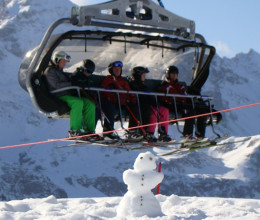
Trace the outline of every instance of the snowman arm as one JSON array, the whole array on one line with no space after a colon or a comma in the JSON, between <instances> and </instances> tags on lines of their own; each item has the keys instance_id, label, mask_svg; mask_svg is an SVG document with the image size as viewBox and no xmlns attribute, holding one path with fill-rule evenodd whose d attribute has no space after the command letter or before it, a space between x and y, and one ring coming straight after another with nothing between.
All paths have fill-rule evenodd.
<instances>
[{"instance_id":1,"label":"snowman arm","mask_svg":"<svg viewBox=\"0 0 260 220\"><path fill-rule=\"evenodd\" d=\"M156 186L160 183L161 183L164 177L164 174L162 173L160 173L153 171L149 173L147 173L145 174L145 178L146 184L149 184L151 188L157 187Z\"/></svg>"},{"instance_id":2,"label":"snowman arm","mask_svg":"<svg viewBox=\"0 0 260 220\"><path fill-rule=\"evenodd\" d=\"M126 170L123 174L123 181L126 183L124 184L131 185L135 184L138 178L140 178L140 174L139 176L134 170L130 169Z\"/></svg>"}]
</instances>

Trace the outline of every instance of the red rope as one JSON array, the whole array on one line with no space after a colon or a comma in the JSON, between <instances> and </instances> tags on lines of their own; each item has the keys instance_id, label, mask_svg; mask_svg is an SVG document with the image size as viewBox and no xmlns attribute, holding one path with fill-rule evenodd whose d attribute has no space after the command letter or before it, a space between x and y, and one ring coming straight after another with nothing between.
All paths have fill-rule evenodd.
<instances>
[{"instance_id":1,"label":"red rope","mask_svg":"<svg viewBox=\"0 0 260 220\"><path fill-rule=\"evenodd\" d=\"M252 104L241 106L223 110L218 111L214 112L197 115L186 117L172 120L166 121L170 123L173 122L180 121L188 119L201 117L215 114L232 111L242 109L256 106L260 105L260 103L255 103L253 104ZM35 145L48 143L61 141L72 140L80 137L69 137L71 138L69 138L55 139L43 141L29 143L13 145L8 146L4 146L0 147L0 150L5 149L21 147ZM133 129L146 127L148 126L161 124L165 123L165 121L163 122L159 122L145 125L133 127L126 129L121 129L115 130L118 132ZM114 132L115 131L109 131L105 132L97 133L98 134L106 134ZM83 137L89 137L94 135L96 134L87 134L89 135L80 136Z\"/></svg>"}]
</instances>

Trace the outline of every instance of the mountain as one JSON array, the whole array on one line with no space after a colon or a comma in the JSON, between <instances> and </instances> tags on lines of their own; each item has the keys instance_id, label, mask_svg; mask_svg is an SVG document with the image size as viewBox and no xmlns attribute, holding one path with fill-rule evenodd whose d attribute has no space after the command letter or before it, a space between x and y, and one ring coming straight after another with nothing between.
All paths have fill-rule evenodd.
<instances>
[{"instance_id":1,"label":"mountain","mask_svg":"<svg viewBox=\"0 0 260 220\"><path fill-rule=\"evenodd\" d=\"M2 200L45 197L53 194L56 198L75 197L121 196L125 193L126 187L122 180L123 171L132 167L133 163L139 152L135 151L129 152L113 148L86 146L74 148L55 149L60 143L50 143L46 144L39 144L7 149L1 149L0 192ZM0 14L0 64L1 68L0 95L0 147L33 142L38 142L50 139L65 137L69 124L68 120L55 120L46 118L35 110L27 93L19 86L17 78L18 69L25 54L39 44L48 26L61 17L65 17L70 14L71 2L64 0L61 5L59 0L34 1L30 0L19 1L15 0L7 0L1 3ZM227 133L231 136L229 140L236 140L242 137L253 136L250 140L236 145L232 144L206 150L202 150L158 159L163 163L162 170L165 175L161 188L161 193L166 195L175 194L182 196L207 196L255 198L260 199L259 161L260 155L259 148L260 140L258 120L260 115L259 106L258 106L223 113L223 120L215 128L217 132L222 134ZM241 53L231 59L215 56L211 66L211 73L208 80L203 88L203 94L214 96L214 102L216 109L223 110L259 102L260 96L258 91L260 54L251 49L247 54ZM176 128L172 125L170 134L177 138ZM207 128L207 135L212 136L211 128ZM153 59L147 65L152 65ZM159 150L152 150L155 154Z\"/></svg>"}]
</instances>

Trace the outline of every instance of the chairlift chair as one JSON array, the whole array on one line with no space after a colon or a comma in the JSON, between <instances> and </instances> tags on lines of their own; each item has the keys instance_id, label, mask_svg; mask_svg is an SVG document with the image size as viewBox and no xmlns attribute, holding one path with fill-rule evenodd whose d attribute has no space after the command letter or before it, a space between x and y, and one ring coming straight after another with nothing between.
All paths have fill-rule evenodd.
<instances>
[{"instance_id":1,"label":"chairlift chair","mask_svg":"<svg viewBox=\"0 0 260 220\"><path fill-rule=\"evenodd\" d=\"M29 93L32 102L37 110L44 115L50 118L68 118L66 105L59 103L57 106L56 100L52 94L48 93L43 77L43 73L51 61L51 58L54 51L61 50L67 51L72 57L68 71L72 72L79 63L85 58L99 57L99 60L95 60L98 74L93 75L91 82L86 89L100 92L99 84L106 73L105 71L108 63L103 64L106 57L111 56L111 61L117 60L121 60L125 57L126 60L134 59L133 50L139 51L146 50L148 54L153 53L157 56L160 55L161 64L154 68L155 71L162 71L168 64L164 63L165 57L171 57L185 55L191 63L183 65L188 69L185 72L185 80L190 79L187 86L189 93L193 96L201 96L200 92L208 77L210 65L211 61L215 54L215 48L207 44L203 36L195 32L195 22L177 15L169 11L150 0L114 0L99 4L83 6L75 6L71 8L71 14L69 18L62 18L54 22L47 30L40 44L26 55L20 67L18 76L21 87ZM151 88L155 88L161 80L152 75L147 82ZM57 34L53 32L62 25L66 31ZM134 66L131 62L127 62L125 66L129 69ZM63 89L74 89L79 90L79 87L69 87ZM213 97L206 97L210 101ZM212 115L210 120L214 121ZM119 49L115 51L118 45Z\"/></svg>"}]
</instances>

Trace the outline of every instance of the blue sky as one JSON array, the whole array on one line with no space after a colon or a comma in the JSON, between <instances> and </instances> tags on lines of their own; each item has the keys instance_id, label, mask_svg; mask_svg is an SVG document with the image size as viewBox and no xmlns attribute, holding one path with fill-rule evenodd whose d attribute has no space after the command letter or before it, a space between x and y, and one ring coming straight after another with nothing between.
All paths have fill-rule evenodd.
<instances>
[{"instance_id":1,"label":"blue sky","mask_svg":"<svg viewBox=\"0 0 260 220\"><path fill-rule=\"evenodd\" d=\"M260 29L260 0L219 0L215 1L211 0L200 0L196 1L192 0L162 0L163 3L166 9L181 16L195 21L196 25L196 32L202 34L206 39L208 43L216 47L218 56L219 54L221 57L225 56L230 58L241 52L246 53L252 48L253 49L260 53L260 39L259 35ZM73 2L85 5L104 2L107 0L70 0Z\"/></svg>"}]
</instances>

